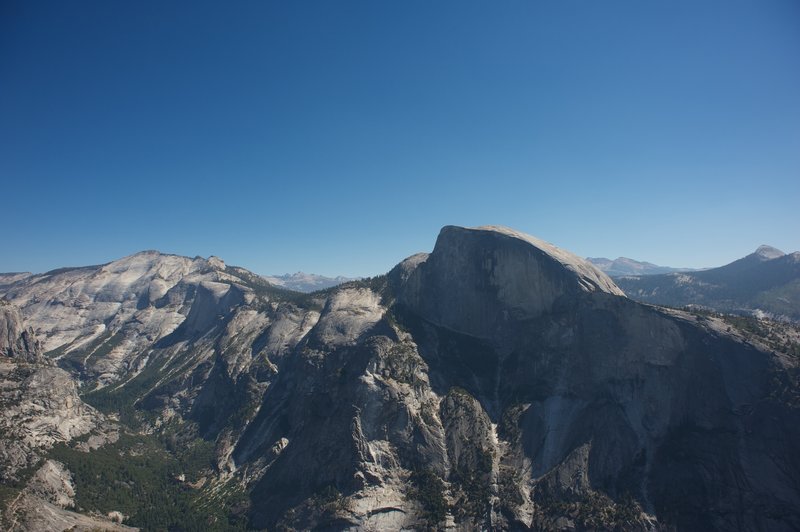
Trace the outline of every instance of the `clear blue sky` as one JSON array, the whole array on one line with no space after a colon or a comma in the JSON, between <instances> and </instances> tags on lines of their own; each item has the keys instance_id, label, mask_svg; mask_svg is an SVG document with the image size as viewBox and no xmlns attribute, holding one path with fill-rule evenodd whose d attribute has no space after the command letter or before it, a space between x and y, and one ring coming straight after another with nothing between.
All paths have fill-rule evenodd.
<instances>
[{"instance_id":1,"label":"clear blue sky","mask_svg":"<svg viewBox=\"0 0 800 532\"><path fill-rule=\"evenodd\" d=\"M471 1L35 2L6 0L0 4L0 192L3 226L0 271L42 271L60 266L101 263L144 249L221 258L263 274L304 270L325 274L367 275L381 273L412 252L431 250L441 225L504 224L523 230L584 256L630 257L673 266L711 266L730 262L766 242L789 251L800 249L800 2L792 0L648 1Z\"/></svg>"}]
</instances>

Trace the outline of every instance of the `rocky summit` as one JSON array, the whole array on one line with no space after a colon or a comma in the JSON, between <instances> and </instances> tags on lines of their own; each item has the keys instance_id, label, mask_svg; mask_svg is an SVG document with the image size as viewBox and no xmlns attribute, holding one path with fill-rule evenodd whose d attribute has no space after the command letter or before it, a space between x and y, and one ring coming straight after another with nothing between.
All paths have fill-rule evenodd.
<instances>
[{"instance_id":1,"label":"rocky summit","mask_svg":"<svg viewBox=\"0 0 800 532\"><path fill-rule=\"evenodd\" d=\"M483 530L795 530L800 528L800 411L798 352L791 346L763 341L744 330L749 322L646 305L628 299L610 278L585 260L535 238L503 227L462 228L443 227L432 252L408 257L387 274L308 294L290 291L215 258L190 258L144 252L106 265L0 277L0 454L1 528L12 530L114 529L235 530L261 529L377 530L422 529Z\"/></svg>"}]
</instances>

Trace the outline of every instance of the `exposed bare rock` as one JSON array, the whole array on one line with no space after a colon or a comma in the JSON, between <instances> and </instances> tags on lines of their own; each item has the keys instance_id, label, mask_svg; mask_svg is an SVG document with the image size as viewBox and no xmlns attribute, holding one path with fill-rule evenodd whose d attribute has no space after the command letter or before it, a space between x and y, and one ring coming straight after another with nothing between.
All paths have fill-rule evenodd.
<instances>
[{"instance_id":1,"label":"exposed bare rock","mask_svg":"<svg viewBox=\"0 0 800 532\"><path fill-rule=\"evenodd\" d=\"M384 277L355 282L309 296L275 288L244 269L226 266L219 259L191 259L146 252L100 267L68 270L21 278L4 290L66 370L0 358L1 458L11 472L35 464L49 444L85 436L72 444L90 459L96 446L119 437L119 432L94 425L103 415L81 402L74 379L81 379L84 399L126 418L153 438L150 445L125 450L131 460L143 449L193 470L169 469L169 485L186 491L202 509L231 501L227 517L249 527L340 530L451 529L790 530L800 528L800 400L797 355L767 342L752 341L724 320L644 305L625 298L609 278L581 259L530 236L500 227L467 228L445 227L432 253L409 257ZM65 502L67 473L45 463L20 501L35 499L53 524L68 518L51 502ZM209 509L203 523L225 518Z\"/></svg>"},{"instance_id":2,"label":"exposed bare rock","mask_svg":"<svg viewBox=\"0 0 800 532\"><path fill-rule=\"evenodd\" d=\"M122 525L112 520L97 516L90 516L69 511L31 494L23 493L8 510L13 517L8 532L28 532L32 531L51 532L73 531L78 532L93 532L97 531L118 532L132 532L140 529Z\"/></svg>"},{"instance_id":3,"label":"exposed bare rock","mask_svg":"<svg viewBox=\"0 0 800 532\"><path fill-rule=\"evenodd\" d=\"M329 348L352 343L379 320L386 309L380 305L380 296L367 289L347 288L335 292L328 300L318 322L312 332L313 338L321 344Z\"/></svg>"},{"instance_id":4,"label":"exposed bare rock","mask_svg":"<svg viewBox=\"0 0 800 532\"><path fill-rule=\"evenodd\" d=\"M18 359L30 362L42 362L42 349L31 328L25 326L23 319L18 309L5 301L0 300L0 356Z\"/></svg>"},{"instance_id":5,"label":"exposed bare rock","mask_svg":"<svg viewBox=\"0 0 800 532\"><path fill-rule=\"evenodd\" d=\"M449 226L442 229L432 254L415 269L402 293L401 301L428 320L451 329L487 338L500 334L505 324L517 320L534 318L552 310L557 302L596 292L619 295L623 294L606 275L584 260L533 237L501 227L484 227L472 229Z\"/></svg>"},{"instance_id":6,"label":"exposed bare rock","mask_svg":"<svg viewBox=\"0 0 800 532\"><path fill-rule=\"evenodd\" d=\"M95 430L99 433L104 432L109 424L103 415L83 402L79 396L76 384L69 374L60 368L24 363L11 359L0 358L0 454L0 479L16 478L16 472L37 463L42 452L59 442L66 442Z\"/></svg>"},{"instance_id":7,"label":"exposed bare rock","mask_svg":"<svg viewBox=\"0 0 800 532\"><path fill-rule=\"evenodd\" d=\"M477 528L481 527L487 515L491 515L492 508L496 505L498 496L497 475L497 458L501 452L491 420L479 402L463 389L453 387L442 401L440 409L446 437L447 452L453 501L452 506L456 521ZM497 516L491 516L491 522L498 524Z\"/></svg>"},{"instance_id":8,"label":"exposed bare rock","mask_svg":"<svg viewBox=\"0 0 800 532\"><path fill-rule=\"evenodd\" d=\"M576 492L582 492L580 504L605 506L614 518L602 526L614 527L623 519L629 527L647 526L650 521L637 507L683 529L728 529L742 523L751 528L791 528L800 522L800 493L789 487L800 475L800 464L786 442L800 442L797 426L800 416L795 399L770 400L773 379L788 379L796 388L796 369L786 374L786 361L745 343L715 324L700 322L685 313L667 312L634 303L598 279L576 277L578 268L559 268L566 262L531 239L508 240L504 232L444 228L432 255L412 273L399 298L405 308L402 317L428 366L435 392L458 386L477 399L495 423L503 425L501 433L500 484L507 496L501 499L509 526L534 526L537 487L549 486L577 456L584 457ZM765 412L771 412L770 430L749 428L764 421ZM633 495L636 506L620 506L624 493ZM713 516L703 512L709 506L724 509ZM749 502L742 505L728 504L743 498ZM709 445L718 450L712 458ZM685 487L676 493L675 484Z\"/></svg>"},{"instance_id":9,"label":"exposed bare rock","mask_svg":"<svg viewBox=\"0 0 800 532\"><path fill-rule=\"evenodd\" d=\"M395 287L398 287L404 285L415 270L428 259L429 255L428 253L417 253L405 259L392 269L390 273L388 274Z\"/></svg>"},{"instance_id":10,"label":"exposed bare rock","mask_svg":"<svg viewBox=\"0 0 800 532\"><path fill-rule=\"evenodd\" d=\"M32 273L28 272L17 272L15 273L0 273L0 291L8 287L33 275Z\"/></svg>"},{"instance_id":11,"label":"exposed bare rock","mask_svg":"<svg viewBox=\"0 0 800 532\"><path fill-rule=\"evenodd\" d=\"M47 351L53 352L57 359L65 357L80 364L82 370L98 376L102 385L115 381L134 364L135 357L161 339L173 333L181 323L190 334L208 324L196 321L214 319L218 314L210 307L236 304L243 296L243 291L231 288L232 281L239 279L226 273L224 263L218 259L189 258L146 251L100 266L65 269L27 277L5 288L5 297L20 308L27 324L33 328ZM196 312L191 314L192 303L196 303Z\"/></svg>"},{"instance_id":12,"label":"exposed bare rock","mask_svg":"<svg viewBox=\"0 0 800 532\"><path fill-rule=\"evenodd\" d=\"M98 447L108 440L108 432L114 430L114 424L109 422L104 415L84 403L79 396L76 383L66 371L46 364L26 362L18 359L0 357L0 485L27 483L26 487L11 501L5 501L5 507L0 506L0 526L4 523L11 530L62 530L76 525L77 529L88 530L101 526L102 522L63 510L72 505L75 489L70 473L58 462L51 460L40 461L54 444L71 441L80 436L90 435L87 450ZM32 467L37 467L31 478L27 478Z\"/></svg>"},{"instance_id":13,"label":"exposed bare rock","mask_svg":"<svg viewBox=\"0 0 800 532\"><path fill-rule=\"evenodd\" d=\"M74 505L75 488L71 473L66 469L62 463L52 460L46 460L43 465L39 468L28 483L25 489L25 493L35 496L49 503L62 508L66 508Z\"/></svg>"}]
</instances>

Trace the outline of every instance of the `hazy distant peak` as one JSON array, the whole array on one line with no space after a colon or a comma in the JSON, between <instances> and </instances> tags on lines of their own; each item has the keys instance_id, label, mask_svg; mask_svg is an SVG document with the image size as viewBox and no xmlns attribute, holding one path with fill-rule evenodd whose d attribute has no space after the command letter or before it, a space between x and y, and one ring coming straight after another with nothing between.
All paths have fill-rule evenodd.
<instances>
[{"instance_id":1,"label":"hazy distant peak","mask_svg":"<svg viewBox=\"0 0 800 532\"><path fill-rule=\"evenodd\" d=\"M341 276L329 277L301 272L274 276L261 276L268 282L273 285L292 290L303 292L311 292L324 289L357 279Z\"/></svg>"},{"instance_id":2,"label":"hazy distant peak","mask_svg":"<svg viewBox=\"0 0 800 532\"><path fill-rule=\"evenodd\" d=\"M785 253L778 249L768 245L761 245L755 250L754 254L769 260L780 257L785 255Z\"/></svg>"},{"instance_id":3,"label":"hazy distant peak","mask_svg":"<svg viewBox=\"0 0 800 532\"><path fill-rule=\"evenodd\" d=\"M612 277L665 274L667 273L691 271L691 269L685 268L677 268L657 265L649 262L639 261L625 257L619 257L613 260L603 257L589 257L585 260L593 264L608 275Z\"/></svg>"},{"instance_id":4,"label":"hazy distant peak","mask_svg":"<svg viewBox=\"0 0 800 532\"><path fill-rule=\"evenodd\" d=\"M650 266L656 266L655 264L645 261L637 261L633 259L626 257L618 257L615 261L615 262L640 264Z\"/></svg>"}]
</instances>

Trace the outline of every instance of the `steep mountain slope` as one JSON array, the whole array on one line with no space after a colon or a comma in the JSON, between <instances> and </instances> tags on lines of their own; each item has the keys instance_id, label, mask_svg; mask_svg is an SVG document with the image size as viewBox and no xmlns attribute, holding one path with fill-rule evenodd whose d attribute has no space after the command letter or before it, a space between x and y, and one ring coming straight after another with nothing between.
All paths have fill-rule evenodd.
<instances>
[{"instance_id":1,"label":"steep mountain slope","mask_svg":"<svg viewBox=\"0 0 800 532\"><path fill-rule=\"evenodd\" d=\"M615 280L629 297L644 302L678 307L694 305L720 311L762 315L800 321L800 252L786 254L768 246L761 246L753 253L725 266L701 271L662 275L620 277Z\"/></svg>"},{"instance_id":2,"label":"steep mountain slope","mask_svg":"<svg viewBox=\"0 0 800 532\"><path fill-rule=\"evenodd\" d=\"M26 326L18 309L4 301L0 301L0 417L0 509L7 509L0 517L0 528L7 530L59 530L75 526L75 530L106 529L113 530L126 529L107 520L79 515L63 509L72 505L70 476L58 462L42 460L56 444L82 440L76 444L86 452L118 439L118 428L111 420L82 401L75 382L67 372L55 366L44 356L31 328Z\"/></svg>"},{"instance_id":3,"label":"steep mountain slope","mask_svg":"<svg viewBox=\"0 0 800 532\"><path fill-rule=\"evenodd\" d=\"M5 293L48 347L50 356L81 380L82 399L119 418L127 433L139 432L136 448L121 440L82 455L67 443L50 456L74 474L76 502L85 511L122 510L132 525L153 528L201 526L208 529L263 528L370 530L456 526L462 529L651 529L664 526L690 530L768 529L789 530L800 527L800 403L797 359L748 339L720 320L642 305L628 299L607 276L583 260L535 238L501 227L443 228L432 253L411 256L385 276L351 283L311 296L278 290L245 271L214 261L148 255L130 257L102 267L58 272L19 280ZM147 477L133 475L132 489L178 502L166 514L150 515L137 500L117 499L118 507L108 507L97 478L109 478L105 461L124 455L123 463L133 462L147 452ZM158 476L151 463L163 463L161 481Z\"/></svg>"},{"instance_id":4,"label":"steep mountain slope","mask_svg":"<svg viewBox=\"0 0 800 532\"><path fill-rule=\"evenodd\" d=\"M648 262L638 261L624 257L619 257L613 260L601 257L595 258L589 257L586 260L611 277L646 275L653 275L680 272L693 271L692 269L686 268L676 268L656 265Z\"/></svg>"},{"instance_id":5,"label":"steep mountain slope","mask_svg":"<svg viewBox=\"0 0 800 532\"><path fill-rule=\"evenodd\" d=\"M227 436L220 437L220 451L215 454L213 443L224 427L235 433L246 421L275 370L275 363L316 321L321 304L303 295L272 287L258 276L239 268L227 267L219 259L196 259L144 252L101 266L65 269L24 278L6 289L5 300L13 299L47 351L46 363L59 365L48 370L69 379L66 384L46 378L60 387L56 392L81 389L81 398L106 414L120 417L126 429L146 435L158 427L159 440L167 439L179 452L179 462L197 454L210 455L200 461L196 471L224 470ZM171 457L149 461L165 466L159 474L146 463L134 470L116 473L121 480L137 474L154 483L136 487L149 498L164 487L152 474L166 475L179 464ZM176 512L167 505L158 509L159 515L144 514L153 503L142 500L138 507L124 500L139 524L156 523L167 528L185 517L177 514L175 523L159 521L163 515ZM139 456L142 448L156 449L160 442L126 437L113 449L123 455ZM103 485L77 485L79 503L104 503ZM74 466L84 466L84 455L60 451L59 459L71 461ZM108 506L89 508L103 514L122 509L108 501ZM26 381L14 369L16 388L26 389ZM79 450L83 442L64 438L59 440ZM33 465L42 453L23 453ZM95 409L91 418L103 419L103 415ZM8 439L15 441L20 437L13 432ZM305 304L299 308L293 301Z\"/></svg>"}]
</instances>

